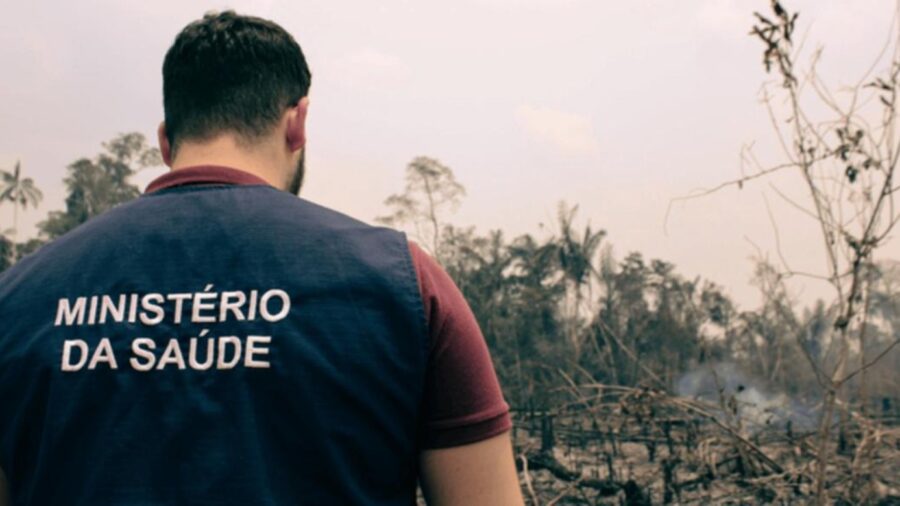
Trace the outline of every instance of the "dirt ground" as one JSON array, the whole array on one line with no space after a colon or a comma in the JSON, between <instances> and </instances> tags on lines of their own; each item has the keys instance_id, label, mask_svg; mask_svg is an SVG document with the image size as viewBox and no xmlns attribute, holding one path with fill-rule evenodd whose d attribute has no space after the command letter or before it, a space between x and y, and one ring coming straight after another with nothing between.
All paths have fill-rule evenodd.
<instances>
[{"instance_id":1,"label":"dirt ground","mask_svg":"<svg viewBox=\"0 0 900 506\"><path fill-rule=\"evenodd\" d=\"M513 433L517 467L526 505L592 505L713 504L719 505L794 504L812 504L815 496L817 436L815 431L798 432L789 426L749 431L701 418L675 417L671 410L625 412L615 409L604 413L549 414L545 413L516 413ZM851 504L900 505L900 428L876 424L865 427L849 424L846 432L838 432L828 446L830 458L826 473L826 489L829 504Z\"/></svg>"}]
</instances>

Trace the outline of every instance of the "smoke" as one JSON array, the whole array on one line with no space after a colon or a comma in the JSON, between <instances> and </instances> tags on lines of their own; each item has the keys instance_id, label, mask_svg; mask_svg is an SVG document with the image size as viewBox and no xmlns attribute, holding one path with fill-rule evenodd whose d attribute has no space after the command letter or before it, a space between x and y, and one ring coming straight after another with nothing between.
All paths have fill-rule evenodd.
<instances>
[{"instance_id":1,"label":"smoke","mask_svg":"<svg viewBox=\"0 0 900 506\"><path fill-rule=\"evenodd\" d=\"M791 427L798 430L809 430L815 428L815 411L783 393L769 391L758 381L741 371L734 363L727 362L706 365L683 375L676 381L676 390L679 395L708 402L716 406L721 406L720 396L726 400L725 406L729 406L729 399L733 398L737 416L748 430L757 430L767 427L785 427L790 423ZM719 413L724 415L720 407Z\"/></svg>"}]
</instances>

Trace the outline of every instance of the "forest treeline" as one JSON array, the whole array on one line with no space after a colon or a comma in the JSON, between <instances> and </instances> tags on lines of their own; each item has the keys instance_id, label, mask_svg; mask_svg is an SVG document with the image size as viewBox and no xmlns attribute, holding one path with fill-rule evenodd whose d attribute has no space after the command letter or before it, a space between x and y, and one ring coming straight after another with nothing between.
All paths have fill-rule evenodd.
<instances>
[{"instance_id":1,"label":"forest treeline","mask_svg":"<svg viewBox=\"0 0 900 506\"><path fill-rule=\"evenodd\" d=\"M815 373L803 365L809 356L826 363L834 352L827 338L835 320L835 308L821 301L809 308L800 308L791 298L778 271L763 259L757 259L752 280L760 295L760 306L748 310L738 306L724 288L702 278L683 276L672 263L633 252L617 258L607 233L581 221L577 207L560 203L555 225L541 235L526 234L509 238L500 230L485 232L448 223L447 218L466 193L449 168L432 158L417 157L406 166L406 190L385 200L390 213L376 220L407 231L439 260L465 295L482 328L509 403L518 408L555 406L567 398L567 385L588 383L652 387L679 393L679 381L691 372L725 363L755 388L772 396L783 394L810 405L818 403ZM137 197L141 190L129 181L138 170L160 164L158 152L139 133L128 133L104 143L102 152L92 158L81 158L69 165L63 182L67 192L64 209L50 212L38 225L38 236L18 241L14 225L0 236L0 266L4 269L47 242L116 205ZM900 264L885 262L878 264L869 305L871 323L867 343L873 354L896 337L900 300L895 296L900 280ZM892 409L897 405L899 353L892 353L874 365L867 378L864 400L874 409ZM0 195L5 196L2 204L23 208L37 204L41 194L18 167L4 174Z\"/></svg>"},{"instance_id":2,"label":"forest treeline","mask_svg":"<svg viewBox=\"0 0 900 506\"><path fill-rule=\"evenodd\" d=\"M569 386L587 384L645 386L684 395L696 395L696 390L683 388L685 375L701 370L729 371L739 380L773 398L781 394L811 407L820 401L816 375L807 362L830 364L837 358L830 334L837 318L836 307L820 300L811 307L799 307L786 288L784 274L763 258L756 258L751 280L759 293L761 304L749 310L739 307L724 288L700 277L684 277L672 263L631 252L618 259L606 231L578 221L578 207L560 203L553 231L539 236L526 234L508 239L500 229L481 234L473 227L461 227L443 222L466 193L449 168L432 158L417 157L407 165L405 192L390 196L385 203L392 212L377 221L406 229L438 258L465 295L480 324L511 403L518 406L556 406L570 398ZM866 354L873 357L897 338L899 301L895 295L900 278L900 263L882 262L872 266L873 277L868 307L870 323ZM857 381L850 388L863 393L865 402L880 409L895 410L900 382L895 372L900 366L900 353L894 352L872 366L864 386Z\"/></svg>"}]
</instances>

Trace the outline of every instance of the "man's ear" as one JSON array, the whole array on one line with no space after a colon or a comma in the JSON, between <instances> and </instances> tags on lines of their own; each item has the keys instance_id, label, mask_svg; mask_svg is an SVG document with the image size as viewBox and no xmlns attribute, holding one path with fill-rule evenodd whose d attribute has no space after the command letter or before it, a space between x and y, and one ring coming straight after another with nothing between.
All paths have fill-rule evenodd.
<instances>
[{"instance_id":1,"label":"man's ear","mask_svg":"<svg viewBox=\"0 0 900 506\"><path fill-rule=\"evenodd\" d=\"M171 154L171 147L166 134L165 122L164 121L159 124L157 131L159 147L164 164L171 167L172 163Z\"/></svg>"},{"instance_id":2,"label":"man's ear","mask_svg":"<svg viewBox=\"0 0 900 506\"><path fill-rule=\"evenodd\" d=\"M286 135L286 141L291 152L295 152L305 146L306 140L306 131L305 126L309 103L309 99L307 95L299 101L296 106L290 109L287 114Z\"/></svg>"}]
</instances>

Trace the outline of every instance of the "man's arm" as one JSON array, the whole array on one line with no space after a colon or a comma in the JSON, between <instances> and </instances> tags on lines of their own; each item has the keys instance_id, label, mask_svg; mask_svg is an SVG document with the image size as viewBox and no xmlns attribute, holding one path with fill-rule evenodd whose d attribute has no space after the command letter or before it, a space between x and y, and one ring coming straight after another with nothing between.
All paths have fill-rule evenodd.
<instances>
[{"instance_id":1,"label":"man's arm","mask_svg":"<svg viewBox=\"0 0 900 506\"><path fill-rule=\"evenodd\" d=\"M509 431L491 438L467 445L422 451L420 458L421 485L427 504L433 506L519 506L524 505L516 471Z\"/></svg>"},{"instance_id":2,"label":"man's arm","mask_svg":"<svg viewBox=\"0 0 900 506\"><path fill-rule=\"evenodd\" d=\"M496 375L485 339L471 310L458 287L433 258L411 242L410 249L418 280L428 329L429 354L422 408L421 452L419 456L420 483L428 504L434 506L522 506L523 502L516 471L511 440L511 417Z\"/></svg>"},{"instance_id":3,"label":"man's arm","mask_svg":"<svg viewBox=\"0 0 900 506\"><path fill-rule=\"evenodd\" d=\"M2 469L0 469L0 506L9 506L10 502L8 495L8 485L4 473Z\"/></svg>"}]
</instances>

